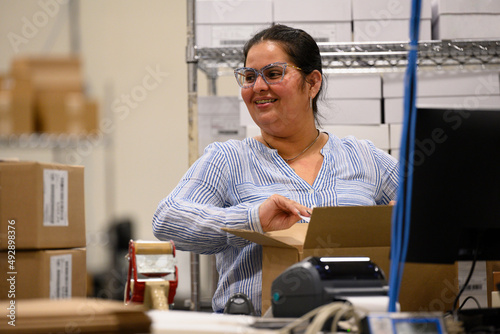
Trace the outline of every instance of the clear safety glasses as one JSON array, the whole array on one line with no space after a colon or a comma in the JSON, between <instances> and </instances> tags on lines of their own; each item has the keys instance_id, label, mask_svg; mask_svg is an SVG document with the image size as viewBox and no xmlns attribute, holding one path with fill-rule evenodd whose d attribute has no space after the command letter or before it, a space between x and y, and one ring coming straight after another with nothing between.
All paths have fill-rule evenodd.
<instances>
[{"instance_id":1,"label":"clear safety glasses","mask_svg":"<svg viewBox=\"0 0 500 334\"><path fill-rule=\"evenodd\" d=\"M277 62L265 66L259 70L253 68L247 67L238 68L234 70L235 77L238 83L241 88L250 88L254 86L257 79L259 75L262 76L263 80L269 85L277 84L283 81L285 74L286 68L289 67L299 70L301 70L301 68L282 62Z\"/></svg>"}]
</instances>

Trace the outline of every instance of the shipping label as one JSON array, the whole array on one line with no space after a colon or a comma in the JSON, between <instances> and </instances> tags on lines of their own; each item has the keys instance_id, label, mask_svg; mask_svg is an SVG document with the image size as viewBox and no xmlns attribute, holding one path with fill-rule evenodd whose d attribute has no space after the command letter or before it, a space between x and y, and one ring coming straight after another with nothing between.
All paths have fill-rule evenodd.
<instances>
[{"instance_id":1,"label":"shipping label","mask_svg":"<svg viewBox=\"0 0 500 334\"><path fill-rule=\"evenodd\" d=\"M44 211L43 226L68 226L68 171L45 169L43 176L43 203Z\"/></svg>"}]
</instances>

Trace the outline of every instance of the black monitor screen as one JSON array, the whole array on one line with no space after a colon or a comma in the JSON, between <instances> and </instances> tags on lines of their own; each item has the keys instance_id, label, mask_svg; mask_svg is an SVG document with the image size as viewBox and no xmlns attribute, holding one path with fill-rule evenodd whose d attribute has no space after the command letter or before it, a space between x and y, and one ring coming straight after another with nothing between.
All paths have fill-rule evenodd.
<instances>
[{"instance_id":1,"label":"black monitor screen","mask_svg":"<svg viewBox=\"0 0 500 334\"><path fill-rule=\"evenodd\" d=\"M406 260L410 262L431 263L452 263L458 260L472 260L474 247L479 246L477 260L500 260L500 110L469 110L418 108L414 150L412 199L411 206L410 241Z\"/></svg>"}]
</instances>

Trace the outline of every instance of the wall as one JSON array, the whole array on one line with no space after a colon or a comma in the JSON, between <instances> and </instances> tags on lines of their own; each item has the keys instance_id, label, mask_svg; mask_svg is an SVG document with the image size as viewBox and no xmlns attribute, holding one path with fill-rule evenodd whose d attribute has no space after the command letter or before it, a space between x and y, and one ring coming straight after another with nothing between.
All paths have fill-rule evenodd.
<instances>
[{"instance_id":1,"label":"wall","mask_svg":"<svg viewBox=\"0 0 500 334\"><path fill-rule=\"evenodd\" d=\"M112 140L112 145L105 145L101 142L73 151L61 151L0 148L0 157L18 156L24 159L80 163L86 166L86 207L88 250L88 268L91 273L106 269L110 260L107 243L106 231L113 220L128 217L135 222L136 239L154 240L151 228L151 219L159 201L173 189L188 167L187 124L187 67L185 63L186 28L186 1L142 0L79 1L81 48L87 93L100 101L101 118L107 120L107 125L100 128L101 132ZM8 71L13 56L25 54L68 54L70 50L70 27L67 0L0 0L0 72ZM189 256L181 253L178 257L182 278L178 292L187 296L189 288Z\"/></svg>"}]
</instances>

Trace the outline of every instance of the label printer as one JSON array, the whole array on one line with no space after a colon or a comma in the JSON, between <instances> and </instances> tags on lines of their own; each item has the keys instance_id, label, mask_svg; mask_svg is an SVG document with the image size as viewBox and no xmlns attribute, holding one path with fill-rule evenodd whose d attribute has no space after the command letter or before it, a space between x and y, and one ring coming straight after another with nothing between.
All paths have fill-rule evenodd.
<instances>
[{"instance_id":1,"label":"label printer","mask_svg":"<svg viewBox=\"0 0 500 334\"><path fill-rule=\"evenodd\" d=\"M274 317L299 317L320 306L336 301L347 301L373 310L386 311L388 303L388 286L383 271L367 257L308 257L302 261L290 266L273 281L271 289L272 311Z\"/></svg>"}]
</instances>

